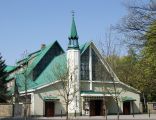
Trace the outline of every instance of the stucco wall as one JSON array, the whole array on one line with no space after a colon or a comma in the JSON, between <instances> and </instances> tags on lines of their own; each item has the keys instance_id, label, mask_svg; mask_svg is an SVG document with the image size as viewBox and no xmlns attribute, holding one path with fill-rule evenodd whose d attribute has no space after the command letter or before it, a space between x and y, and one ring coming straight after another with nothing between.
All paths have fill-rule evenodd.
<instances>
[{"instance_id":1,"label":"stucco wall","mask_svg":"<svg viewBox=\"0 0 156 120\"><path fill-rule=\"evenodd\" d=\"M53 114L58 115L60 115L61 114L61 110L62 110L62 114L66 114L65 113L65 104L62 98L60 97L62 96L59 96L58 90L53 87L54 86L51 86L44 88L36 91L34 94L34 115L39 116L44 116L45 114L45 102L44 97L51 96L53 96L59 98L59 100L54 100L54 101L55 106L54 104L55 111L54 109L55 113Z\"/></svg>"},{"instance_id":2,"label":"stucco wall","mask_svg":"<svg viewBox=\"0 0 156 120\"><path fill-rule=\"evenodd\" d=\"M126 91L121 93L120 96L120 98L127 96L131 97L136 100L132 102L134 103L131 102L131 113L133 113L132 109L133 111L134 109L134 113L141 113L140 108L140 95L132 90L130 89L126 89ZM123 112L123 104L122 100L120 100L121 102L121 108ZM132 108L133 106L133 110Z\"/></svg>"},{"instance_id":3,"label":"stucco wall","mask_svg":"<svg viewBox=\"0 0 156 120\"><path fill-rule=\"evenodd\" d=\"M11 117L12 115L12 105L6 104L0 104L0 117Z\"/></svg>"},{"instance_id":4,"label":"stucco wall","mask_svg":"<svg viewBox=\"0 0 156 120\"><path fill-rule=\"evenodd\" d=\"M149 114L149 112L153 114L156 114L156 102L148 102L147 104L148 112Z\"/></svg>"},{"instance_id":5,"label":"stucco wall","mask_svg":"<svg viewBox=\"0 0 156 120\"><path fill-rule=\"evenodd\" d=\"M115 85L118 98L118 103L120 108L120 112L122 115L123 111L123 102L122 98L128 96L126 97L130 97L134 99L135 99L135 101L131 101L130 103L131 115L134 111L134 113L141 113L140 109L141 107L140 101L140 97L139 93L132 89L120 83L116 83ZM114 88L113 83L109 83L109 82L104 83L96 82L97 81L93 82L93 90L96 92L105 92L106 98L106 103L108 110L108 114L113 114L117 112L117 106L115 100L113 99L115 95L116 94L110 94L109 92L115 93L114 92ZM87 86L88 86L89 82L87 83L82 83L81 87L83 85L82 90L89 90Z\"/></svg>"},{"instance_id":6,"label":"stucco wall","mask_svg":"<svg viewBox=\"0 0 156 120\"><path fill-rule=\"evenodd\" d=\"M45 112L45 102L44 97L49 96L56 96L61 100L58 100L54 101L55 105L55 115L60 115L62 109L62 114L65 114L65 104L63 100L59 94L57 89L56 88L55 90L56 86L54 88L51 84L51 86L43 88L44 89L37 90L34 94L34 115L44 116ZM139 94L135 91L122 85L117 84L117 92L122 91L119 95L119 101L120 113L124 112L123 111L123 103L122 98L126 96L129 96L136 100L133 105L134 111L134 113L140 113L140 109L139 111L140 105L140 98ZM117 107L115 102L112 96L107 94L106 100L106 104L108 109L108 114L113 114L117 112ZM93 90L99 92L104 90L102 86L102 84L98 83L94 82L96 83L93 83ZM89 89L89 82L81 82L81 91L88 91ZM113 91L113 84L108 83L107 86L109 89ZM84 102L80 101L82 109L83 109L83 103ZM132 104L131 106L131 114L132 112Z\"/></svg>"}]
</instances>

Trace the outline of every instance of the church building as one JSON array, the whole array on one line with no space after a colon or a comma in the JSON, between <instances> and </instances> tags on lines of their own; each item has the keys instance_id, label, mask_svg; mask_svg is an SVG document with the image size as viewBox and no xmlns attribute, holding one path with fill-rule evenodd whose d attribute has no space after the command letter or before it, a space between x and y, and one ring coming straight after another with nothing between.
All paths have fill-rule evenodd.
<instances>
[{"instance_id":1,"label":"church building","mask_svg":"<svg viewBox=\"0 0 156 120\"><path fill-rule=\"evenodd\" d=\"M17 66L7 66L7 70L10 76L6 79L8 92L7 94L11 96L13 102L21 104L29 103L29 107L28 114L31 116L45 116L47 117L65 115L67 108L69 115L101 116L106 114L117 114L118 110L122 114L127 114L140 113L140 92L134 88L120 81L107 62L103 57L93 42L87 42L80 45L75 22L73 15L70 35L68 39L68 46L66 50L62 48L58 41L53 41L52 44L47 45L43 44L39 50L32 53L28 55L23 59L17 62Z\"/></svg>"}]
</instances>

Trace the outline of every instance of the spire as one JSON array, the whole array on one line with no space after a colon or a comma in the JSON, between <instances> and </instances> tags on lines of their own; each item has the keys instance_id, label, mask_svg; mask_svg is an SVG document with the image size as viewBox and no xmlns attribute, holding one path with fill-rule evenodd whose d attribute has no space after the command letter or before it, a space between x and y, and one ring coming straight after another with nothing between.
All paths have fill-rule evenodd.
<instances>
[{"instance_id":1,"label":"spire","mask_svg":"<svg viewBox=\"0 0 156 120\"><path fill-rule=\"evenodd\" d=\"M74 12L72 12L72 22L71 31L70 38L73 39L78 39L77 33L76 26L74 18Z\"/></svg>"},{"instance_id":2,"label":"spire","mask_svg":"<svg viewBox=\"0 0 156 120\"><path fill-rule=\"evenodd\" d=\"M73 48L76 49L74 48L79 49L78 38L76 26L74 18L74 11L72 11L72 22L70 34L69 39L68 50L69 48Z\"/></svg>"}]
</instances>

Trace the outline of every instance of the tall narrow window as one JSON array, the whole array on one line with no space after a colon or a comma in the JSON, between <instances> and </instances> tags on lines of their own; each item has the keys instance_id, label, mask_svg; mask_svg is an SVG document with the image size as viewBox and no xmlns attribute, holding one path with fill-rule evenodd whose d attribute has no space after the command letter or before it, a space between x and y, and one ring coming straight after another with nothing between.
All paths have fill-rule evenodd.
<instances>
[{"instance_id":1,"label":"tall narrow window","mask_svg":"<svg viewBox=\"0 0 156 120\"><path fill-rule=\"evenodd\" d=\"M111 81L112 79L111 75L110 74L106 69L104 65L101 61L99 57L97 55L93 49L92 50L92 73L93 81Z\"/></svg>"},{"instance_id":2,"label":"tall narrow window","mask_svg":"<svg viewBox=\"0 0 156 120\"><path fill-rule=\"evenodd\" d=\"M89 80L89 49L87 49L81 56L81 80Z\"/></svg>"}]
</instances>

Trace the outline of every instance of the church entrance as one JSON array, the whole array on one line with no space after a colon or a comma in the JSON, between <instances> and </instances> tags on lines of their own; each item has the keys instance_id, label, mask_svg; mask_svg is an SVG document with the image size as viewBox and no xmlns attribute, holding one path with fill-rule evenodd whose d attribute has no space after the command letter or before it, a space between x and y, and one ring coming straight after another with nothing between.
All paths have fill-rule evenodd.
<instances>
[{"instance_id":1,"label":"church entrance","mask_svg":"<svg viewBox=\"0 0 156 120\"><path fill-rule=\"evenodd\" d=\"M50 117L54 116L54 102L50 101L45 101L45 117Z\"/></svg>"},{"instance_id":2,"label":"church entrance","mask_svg":"<svg viewBox=\"0 0 156 120\"><path fill-rule=\"evenodd\" d=\"M90 103L90 116L100 116L104 115L103 110L103 101L101 100L91 100Z\"/></svg>"},{"instance_id":3,"label":"church entrance","mask_svg":"<svg viewBox=\"0 0 156 120\"><path fill-rule=\"evenodd\" d=\"M123 105L123 114L126 115L130 115L130 102L124 102Z\"/></svg>"}]
</instances>

